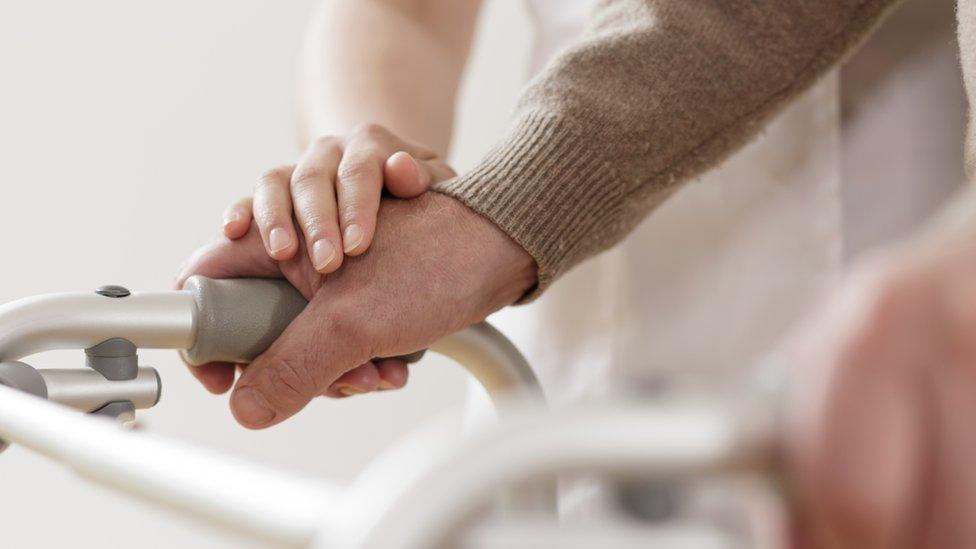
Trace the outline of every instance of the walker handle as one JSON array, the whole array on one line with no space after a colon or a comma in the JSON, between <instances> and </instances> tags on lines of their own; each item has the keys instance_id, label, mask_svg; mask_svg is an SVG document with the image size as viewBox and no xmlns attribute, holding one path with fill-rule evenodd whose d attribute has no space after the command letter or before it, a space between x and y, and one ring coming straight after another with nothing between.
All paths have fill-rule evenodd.
<instances>
[{"instance_id":1,"label":"walker handle","mask_svg":"<svg viewBox=\"0 0 976 549\"><path fill-rule=\"evenodd\" d=\"M183 288L195 300L194 325L195 339L192 347L181 352L188 364L198 365L214 362L248 363L270 346L307 305L305 298L287 281L279 279L233 279L217 280L195 275L188 279ZM503 393L520 395L530 402L541 402L542 394L537 378L521 354L504 335L487 323L483 322L447 336L431 345L431 350L459 362L494 396ZM421 351L400 358L413 363L423 355Z\"/></svg>"},{"instance_id":2,"label":"walker handle","mask_svg":"<svg viewBox=\"0 0 976 549\"><path fill-rule=\"evenodd\" d=\"M249 363L269 347L304 309L308 303L304 296L284 279L212 279L195 275L186 281L183 288L193 296L196 306L194 317L195 343L190 349L182 351L186 363L197 366L212 362ZM408 362L417 362L425 353L420 351L399 357Z\"/></svg>"},{"instance_id":3,"label":"walker handle","mask_svg":"<svg viewBox=\"0 0 976 549\"><path fill-rule=\"evenodd\" d=\"M192 347L181 352L187 363L196 366L212 362L249 363L271 345L287 327L306 307L307 299L287 281L280 279L212 279L200 276L192 276L185 282L183 289L191 294L195 302L194 323L195 340Z\"/></svg>"}]
</instances>

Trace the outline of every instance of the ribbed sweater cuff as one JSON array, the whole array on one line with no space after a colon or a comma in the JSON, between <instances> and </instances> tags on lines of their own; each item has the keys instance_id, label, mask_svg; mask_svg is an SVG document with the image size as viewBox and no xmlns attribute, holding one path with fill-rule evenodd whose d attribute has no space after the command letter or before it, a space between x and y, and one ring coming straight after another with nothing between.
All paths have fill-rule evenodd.
<instances>
[{"instance_id":1,"label":"ribbed sweater cuff","mask_svg":"<svg viewBox=\"0 0 976 549\"><path fill-rule=\"evenodd\" d=\"M538 284L520 302L529 301L540 295L552 281L598 246L596 234L605 234L605 225L614 223L627 190L622 182L568 121L530 113L522 117L502 142L470 172L438 185L434 190L456 198L478 213L490 219L527 251L538 264Z\"/></svg>"}]
</instances>

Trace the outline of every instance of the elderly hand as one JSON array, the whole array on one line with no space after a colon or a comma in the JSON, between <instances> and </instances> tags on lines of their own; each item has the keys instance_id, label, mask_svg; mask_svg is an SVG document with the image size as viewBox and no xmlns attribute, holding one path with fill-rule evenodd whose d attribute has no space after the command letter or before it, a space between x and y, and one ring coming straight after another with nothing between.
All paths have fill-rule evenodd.
<instances>
[{"instance_id":1,"label":"elderly hand","mask_svg":"<svg viewBox=\"0 0 976 549\"><path fill-rule=\"evenodd\" d=\"M300 246L300 237L292 219L296 221L309 258L316 271L324 274L336 271L342 264L344 253L350 256L360 255L368 249L373 239L382 189L399 198L412 198L425 192L431 184L453 177L455 173L431 149L402 139L378 124L363 124L346 136L323 136L312 142L296 165L284 166L270 170L261 177L253 196L237 201L224 214L224 234L233 240L247 235L253 218L256 223L268 255L277 260L288 260L295 256Z\"/></svg>"},{"instance_id":2,"label":"elderly hand","mask_svg":"<svg viewBox=\"0 0 976 549\"><path fill-rule=\"evenodd\" d=\"M261 235L253 228L241 240L221 240L195 253L179 277L180 283L194 273L217 278L248 277L285 277L311 300L307 308L269 349L243 370L230 399L232 413L243 426L259 429L279 423L302 409L314 397L326 393L341 376L368 362L371 357L402 355L425 348L441 337L483 320L488 314L519 299L535 282L535 264L531 257L496 226L452 198L430 192L410 201L383 199L380 204L378 222L371 253L349 259L341 270L323 277L303 253L277 263L266 254ZM210 390L227 389L233 382L234 364L211 364L193 371Z\"/></svg>"},{"instance_id":3,"label":"elderly hand","mask_svg":"<svg viewBox=\"0 0 976 549\"><path fill-rule=\"evenodd\" d=\"M454 176L454 172L430 149L402 139L378 124L362 124L345 136L323 136L313 141L297 165L279 167L264 173L255 189L254 194L232 205L224 214L224 235L233 240L243 238L249 233L253 219L269 257L278 260L291 260L298 254L307 255L299 261L322 275L333 272L342 265L343 253L353 256L364 254L372 242L381 195L384 189L397 198L413 198L427 191L430 185ZM391 358L367 363L346 373L325 392L326 396L341 397L381 390L397 389L405 385L409 371L404 360ZM234 374L225 368L210 367L198 372L218 372L219 376L206 386L217 393L229 389ZM299 253L303 240L306 250Z\"/></svg>"},{"instance_id":4,"label":"elderly hand","mask_svg":"<svg viewBox=\"0 0 976 549\"><path fill-rule=\"evenodd\" d=\"M875 259L854 274L836 297L811 324L800 330L788 356L793 367L789 400L789 462L798 495L802 537L811 547L870 548L924 547L976 547L976 431L972 426L976 416L976 225L967 220L962 227L944 229ZM976 219L975 208L969 208L968 220Z\"/></svg>"}]
</instances>

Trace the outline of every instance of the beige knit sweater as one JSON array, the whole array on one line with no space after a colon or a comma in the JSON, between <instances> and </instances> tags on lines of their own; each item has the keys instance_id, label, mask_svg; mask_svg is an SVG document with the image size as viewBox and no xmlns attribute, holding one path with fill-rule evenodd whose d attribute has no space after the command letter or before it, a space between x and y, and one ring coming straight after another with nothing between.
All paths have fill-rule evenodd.
<instances>
[{"instance_id":1,"label":"beige knit sweater","mask_svg":"<svg viewBox=\"0 0 976 549\"><path fill-rule=\"evenodd\" d=\"M972 181L976 172L976 118L973 113L973 107L976 103L976 0L958 0L957 5L959 24L958 30L960 50L964 82L970 107L968 129L966 139L966 169L968 177Z\"/></svg>"},{"instance_id":2,"label":"beige knit sweater","mask_svg":"<svg viewBox=\"0 0 976 549\"><path fill-rule=\"evenodd\" d=\"M721 162L759 132L770 117L811 86L858 45L899 0L599 0L582 41L556 59L526 90L516 110L516 121L506 137L473 171L440 185L437 190L455 197L496 223L536 259L539 269L539 284L531 299L573 265L616 244L681 184ZM960 15L976 12L976 0L960 0ZM963 59L976 67L976 50L964 49ZM962 28L976 25L975 16L963 19Z\"/></svg>"}]
</instances>

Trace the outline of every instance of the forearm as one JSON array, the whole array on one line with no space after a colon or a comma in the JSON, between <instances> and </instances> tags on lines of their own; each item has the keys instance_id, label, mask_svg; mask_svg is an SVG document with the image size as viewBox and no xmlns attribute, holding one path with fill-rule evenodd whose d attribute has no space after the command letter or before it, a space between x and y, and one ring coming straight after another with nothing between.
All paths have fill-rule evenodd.
<instances>
[{"instance_id":1,"label":"forearm","mask_svg":"<svg viewBox=\"0 0 976 549\"><path fill-rule=\"evenodd\" d=\"M343 135L356 125L366 122L380 123L401 136L432 148L443 155L450 143L456 93L469 49L480 0L326 0L317 12L310 27L303 57L300 94L303 140L322 135Z\"/></svg>"},{"instance_id":2,"label":"forearm","mask_svg":"<svg viewBox=\"0 0 976 549\"><path fill-rule=\"evenodd\" d=\"M443 185L439 190L456 197L498 224L538 260L541 288L575 264L615 244L681 184L719 163L759 132L767 120L843 59L867 34L897 0L602 0L597 6L588 31L579 44L559 57L528 89L520 101L516 122L509 134L475 170Z\"/></svg>"}]
</instances>

